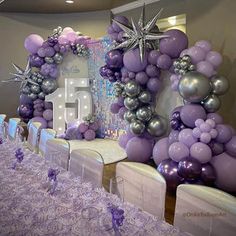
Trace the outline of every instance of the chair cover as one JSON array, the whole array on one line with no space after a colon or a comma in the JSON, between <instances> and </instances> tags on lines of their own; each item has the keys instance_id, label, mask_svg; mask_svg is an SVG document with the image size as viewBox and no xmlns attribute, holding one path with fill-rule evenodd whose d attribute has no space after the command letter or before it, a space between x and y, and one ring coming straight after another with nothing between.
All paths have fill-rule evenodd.
<instances>
[{"instance_id":1,"label":"chair cover","mask_svg":"<svg viewBox=\"0 0 236 236\"><path fill-rule=\"evenodd\" d=\"M45 156L46 143L47 141L56 137L56 133L57 133L55 130L51 129L42 129L40 133L39 146L39 153L43 156Z\"/></svg>"},{"instance_id":2,"label":"chair cover","mask_svg":"<svg viewBox=\"0 0 236 236\"><path fill-rule=\"evenodd\" d=\"M91 150L82 149L78 149L71 152L70 156L69 167L69 171L75 175L80 176L81 176L82 180L86 182L90 182L92 183L94 187L102 187L103 174L104 164L103 159L100 154L95 151Z\"/></svg>"},{"instance_id":3,"label":"chair cover","mask_svg":"<svg viewBox=\"0 0 236 236\"><path fill-rule=\"evenodd\" d=\"M46 142L45 155L46 160L48 160L53 163L54 163L67 170L68 170L69 158L70 152L70 148L69 144L66 140L62 139L54 138L55 139L50 139Z\"/></svg>"},{"instance_id":4,"label":"chair cover","mask_svg":"<svg viewBox=\"0 0 236 236\"><path fill-rule=\"evenodd\" d=\"M8 136L10 140L14 140L16 137L18 126L21 120L18 118L11 118L9 119L8 128Z\"/></svg>"},{"instance_id":5,"label":"chair cover","mask_svg":"<svg viewBox=\"0 0 236 236\"><path fill-rule=\"evenodd\" d=\"M28 127L28 131L27 146L30 150L36 153L38 153L38 146L40 134L40 131L41 123L37 122L30 122L29 126Z\"/></svg>"},{"instance_id":6,"label":"chair cover","mask_svg":"<svg viewBox=\"0 0 236 236\"><path fill-rule=\"evenodd\" d=\"M118 162L116 169L116 178L123 178L123 185L120 185L119 189L122 196L123 194L123 199L139 207L143 210L148 212L154 215L160 219L164 219L165 203L166 187L166 183L164 178L152 167L148 165L140 163L130 162Z\"/></svg>"},{"instance_id":7,"label":"chair cover","mask_svg":"<svg viewBox=\"0 0 236 236\"><path fill-rule=\"evenodd\" d=\"M236 235L236 198L220 190L204 186L194 185L190 185L186 184L178 186L177 191L177 198L175 212L174 225L178 227L183 231L189 232L194 235L206 236L232 236Z\"/></svg>"}]
</instances>

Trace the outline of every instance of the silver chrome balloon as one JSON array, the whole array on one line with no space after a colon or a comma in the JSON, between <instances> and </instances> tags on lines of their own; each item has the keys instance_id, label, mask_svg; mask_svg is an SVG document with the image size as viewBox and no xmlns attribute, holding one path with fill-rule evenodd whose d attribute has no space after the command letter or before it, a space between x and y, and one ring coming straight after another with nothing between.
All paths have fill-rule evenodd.
<instances>
[{"instance_id":1,"label":"silver chrome balloon","mask_svg":"<svg viewBox=\"0 0 236 236\"><path fill-rule=\"evenodd\" d=\"M124 104L127 109L131 110L135 110L139 105L139 100L136 98L134 98L126 97L124 101Z\"/></svg>"},{"instance_id":2,"label":"silver chrome balloon","mask_svg":"<svg viewBox=\"0 0 236 236\"><path fill-rule=\"evenodd\" d=\"M40 92L38 95L38 98L41 99L45 99L45 95L44 92Z\"/></svg>"},{"instance_id":3,"label":"silver chrome balloon","mask_svg":"<svg viewBox=\"0 0 236 236\"><path fill-rule=\"evenodd\" d=\"M38 94L41 90L39 85L31 85L30 89L32 93Z\"/></svg>"},{"instance_id":4,"label":"silver chrome balloon","mask_svg":"<svg viewBox=\"0 0 236 236\"><path fill-rule=\"evenodd\" d=\"M49 94L53 92L57 89L57 83L55 79L44 79L41 86L42 91L46 94Z\"/></svg>"},{"instance_id":5,"label":"silver chrome balloon","mask_svg":"<svg viewBox=\"0 0 236 236\"><path fill-rule=\"evenodd\" d=\"M137 120L133 120L130 125L130 129L133 134L139 135L143 133L145 129L145 126L141 121Z\"/></svg>"},{"instance_id":6,"label":"silver chrome balloon","mask_svg":"<svg viewBox=\"0 0 236 236\"><path fill-rule=\"evenodd\" d=\"M213 94L208 97L202 102L203 106L207 112L215 112L219 109L221 105L221 101L220 100L216 95Z\"/></svg>"},{"instance_id":7,"label":"silver chrome balloon","mask_svg":"<svg viewBox=\"0 0 236 236\"><path fill-rule=\"evenodd\" d=\"M49 57L45 57L44 59L46 63L51 64L55 63L54 62L53 58Z\"/></svg>"},{"instance_id":8,"label":"silver chrome balloon","mask_svg":"<svg viewBox=\"0 0 236 236\"><path fill-rule=\"evenodd\" d=\"M150 132L148 133L154 136L160 136L164 135L167 129L167 123L165 119L163 117L159 116L156 116L152 118L149 122L147 127L147 131Z\"/></svg>"},{"instance_id":9,"label":"silver chrome balloon","mask_svg":"<svg viewBox=\"0 0 236 236\"><path fill-rule=\"evenodd\" d=\"M58 53L57 53L53 56L53 60L54 60L56 64L61 64L63 62L63 58L62 54Z\"/></svg>"},{"instance_id":10,"label":"silver chrome balloon","mask_svg":"<svg viewBox=\"0 0 236 236\"><path fill-rule=\"evenodd\" d=\"M38 98L37 94L31 93L27 96L33 100L36 100Z\"/></svg>"},{"instance_id":11,"label":"silver chrome balloon","mask_svg":"<svg viewBox=\"0 0 236 236\"><path fill-rule=\"evenodd\" d=\"M218 95L222 95L226 93L229 87L229 83L227 79L225 77L221 76L213 76L211 79L212 89L212 93Z\"/></svg>"},{"instance_id":12,"label":"silver chrome balloon","mask_svg":"<svg viewBox=\"0 0 236 236\"><path fill-rule=\"evenodd\" d=\"M143 91L139 94L138 98L140 102L141 101L143 103L149 103L151 100L151 93L147 91Z\"/></svg>"},{"instance_id":13,"label":"silver chrome balloon","mask_svg":"<svg viewBox=\"0 0 236 236\"><path fill-rule=\"evenodd\" d=\"M124 115L124 120L125 120L129 123L133 122L132 121L132 120L136 119L136 114L132 111L129 110L125 112Z\"/></svg>"},{"instance_id":14,"label":"silver chrome balloon","mask_svg":"<svg viewBox=\"0 0 236 236\"><path fill-rule=\"evenodd\" d=\"M181 61L184 61L188 63L189 65L191 62L191 57L188 55L184 55L181 59Z\"/></svg>"},{"instance_id":15,"label":"silver chrome balloon","mask_svg":"<svg viewBox=\"0 0 236 236\"><path fill-rule=\"evenodd\" d=\"M134 81L130 81L125 85L124 90L129 97L134 97L138 96L138 95L140 92L141 88L139 84L138 84Z\"/></svg>"},{"instance_id":16,"label":"silver chrome balloon","mask_svg":"<svg viewBox=\"0 0 236 236\"><path fill-rule=\"evenodd\" d=\"M196 71L192 71L187 73L183 75L179 82L178 89L180 94L183 98L186 101L195 103L200 102L206 98L210 94L211 90L211 86L210 82L208 78L202 74Z\"/></svg>"},{"instance_id":17,"label":"silver chrome balloon","mask_svg":"<svg viewBox=\"0 0 236 236\"><path fill-rule=\"evenodd\" d=\"M27 95L31 93L30 87L28 85L24 87L21 91L22 93Z\"/></svg>"},{"instance_id":18,"label":"silver chrome balloon","mask_svg":"<svg viewBox=\"0 0 236 236\"><path fill-rule=\"evenodd\" d=\"M152 111L146 107L142 107L140 108L136 111L136 115L139 120L146 122L150 120L152 116Z\"/></svg>"}]
</instances>

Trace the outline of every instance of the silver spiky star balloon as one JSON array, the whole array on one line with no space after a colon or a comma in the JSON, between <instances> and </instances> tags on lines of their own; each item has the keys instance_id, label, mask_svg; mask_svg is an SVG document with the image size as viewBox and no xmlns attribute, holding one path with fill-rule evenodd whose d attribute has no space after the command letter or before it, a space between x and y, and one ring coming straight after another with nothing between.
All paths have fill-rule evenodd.
<instances>
[{"instance_id":1,"label":"silver spiky star balloon","mask_svg":"<svg viewBox=\"0 0 236 236\"><path fill-rule=\"evenodd\" d=\"M156 25L156 23L163 9L161 9L151 20L150 19L146 25L145 22L145 5L143 5L141 15L137 24L134 23L133 19L131 19L132 27L123 24L119 22L114 19L113 20L124 32L123 36L126 40L113 48L115 49L119 49L123 48L127 50L131 50L137 46L139 47L141 60L143 60L145 53L145 48L157 49L156 48L156 41L160 40L160 39L168 37L167 35L163 35L163 33L159 31L158 27L154 32L154 28Z\"/></svg>"},{"instance_id":2,"label":"silver spiky star balloon","mask_svg":"<svg viewBox=\"0 0 236 236\"><path fill-rule=\"evenodd\" d=\"M13 62L13 67L15 68L16 72L17 73L9 73L15 77L10 78L9 80L3 81L1 82L20 82L21 84L20 88L21 92L28 84L34 85L38 85L38 83L34 82L31 78L32 73L31 72L30 61L28 60L25 70L24 70L15 64Z\"/></svg>"}]
</instances>

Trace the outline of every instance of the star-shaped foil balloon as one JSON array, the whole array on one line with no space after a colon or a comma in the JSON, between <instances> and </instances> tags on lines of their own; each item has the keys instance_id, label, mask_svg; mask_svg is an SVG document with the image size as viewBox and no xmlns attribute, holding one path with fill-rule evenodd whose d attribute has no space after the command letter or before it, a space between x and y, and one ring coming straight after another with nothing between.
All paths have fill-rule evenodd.
<instances>
[{"instance_id":1,"label":"star-shaped foil balloon","mask_svg":"<svg viewBox=\"0 0 236 236\"><path fill-rule=\"evenodd\" d=\"M3 81L1 82L19 82L21 83L20 90L23 90L25 88L28 83L32 85L32 84L37 85L39 85L31 79L31 72L30 61L28 60L25 70L24 70L15 64L13 62L13 65L14 69L15 67L16 73L9 73L15 77L10 78L9 80Z\"/></svg>"},{"instance_id":2,"label":"star-shaped foil balloon","mask_svg":"<svg viewBox=\"0 0 236 236\"><path fill-rule=\"evenodd\" d=\"M145 53L145 48L157 49L157 43L160 39L168 37L167 35L163 35L163 33L159 31L158 27L155 27L158 19L163 9L161 9L151 20L150 19L146 25L145 22L145 5L143 5L141 15L137 24L134 23L133 19L131 19L132 27L123 24L113 19L113 23L114 22L124 31L123 38L125 38L125 41L114 47L114 49L119 49L123 48L127 50L130 50L138 46L140 50L140 54L141 60L143 60Z\"/></svg>"}]
</instances>

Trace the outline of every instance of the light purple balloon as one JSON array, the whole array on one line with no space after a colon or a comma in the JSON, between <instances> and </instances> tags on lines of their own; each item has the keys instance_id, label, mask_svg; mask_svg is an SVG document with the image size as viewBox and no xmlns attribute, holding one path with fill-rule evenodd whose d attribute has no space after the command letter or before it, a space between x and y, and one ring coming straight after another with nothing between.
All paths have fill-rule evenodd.
<instances>
[{"instance_id":1,"label":"light purple balloon","mask_svg":"<svg viewBox=\"0 0 236 236\"><path fill-rule=\"evenodd\" d=\"M214 74L214 69L211 63L207 61L199 61L201 62L197 63L196 68L196 70L209 78Z\"/></svg>"},{"instance_id":2,"label":"light purple balloon","mask_svg":"<svg viewBox=\"0 0 236 236\"><path fill-rule=\"evenodd\" d=\"M208 113L207 115L207 119L211 119L215 121L216 124L222 124L223 122L223 118L217 113Z\"/></svg>"},{"instance_id":3,"label":"light purple balloon","mask_svg":"<svg viewBox=\"0 0 236 236\"><path fill-rule=\"evenodd\" d=\"M43 112L43 116L45 120L50 121L53 119L53 111L51 109L47 109Z\"/></svg>"},{"instance_id":4,"label":"light purple balloon","mask_svg":"<svg viewBox=\"0 0 236 236\"><path fill-rule=\"evenodd\" d=\"M43 128L47 128L47 121L42 117L35 117L31 119L30 122L37 122L41 123L41 124L40 128L45 129Z\"/></svg>"},{"instance_id":5,"label":"light purple balloon","mask_svg":"<svg viewBox=\"0 0 236 236\"><path fill-rule=\"evenodd\" d=\"M200 105L191 104L187 104L183 106L181 110L180 115L182 122L187 126L192 128L195 127L195 122L197 119L201 119L205 120L206 118L206 113L204 108Z\"/></svg>"},{"instance_id":6,"label":"light purple balloon","mask_svg":"<svg viewBox=\"0 0 236 236\"><path fill-rule=\"evenodd\" d=\"M191 62L194 64L198 64L197 63L204 60L206 56L206 54L205 50L200 47L196 46L192 46L194 47L190 47L188 50L188 54L191 58Z\"/></svg>"},{"instance_id":7,"label":"light purple balloon","mask_svg":"<svg viewBox=\"0 0 236 236\"><path fill-rule=\"evenodd\" d=\"M111 113L116 114L118 113L121 107L118 103L112 103L110 107L110 109Z\"/></svg>"},{"instance_id":8,"label":"light purple balloon","mask_svg":"<svg viewBox=\"0 0 236 236\"><path fill-rule=\"evenodd\" d=\"M190 149L190 153L191 157L195 158L196 159L202 163L206 163L210 161L212 157L212 153L210 147L207 145L203 143L199 142L197 142L192 145Z\"/></svg>"},{"instance_id":9,"label":"light purple balloon","mask_svg":"<svg viewBox=\"0 0 236 236\"><path fill-rule=\"evenodd\" d=\"M150 78L147 83L147 88L153 93L157 93L161 87L161 81L156 78Z\"/></svg>"},{"instance_id":10,"label":"light purple balloon","mask_svg":"<svg viewBox=\"0 0 236 236\"><path fill-rule=\"evenodd\" d=\"M178 136L179 142L181 142L187 146L187 147L191 147L193 144L197 142L197 138L193 137L193 133L192 129L184 129L180 131L179 134L179 138Z\"/></svg>"},{"instance_id":11,"label":"light purple balloon","mask_svg":"<svg viewBox=\"0 0 236 236\"><path fill-rule=\"evenodd\" d=\"M210 51L212 47L210 43L211 42L209 42L205 40L199 40L201 41L197 41L195 44L195 46L201 47L201 48L205 50L205 52L209 52Z\"/></svg>"},{"instance_id":12,"label":"light purple balloon","mask_svg":"<svg viewBox=\"0 0 236 236\"><path fill-rule=\"evenodd\" d=\"M178 142L179 141L178 136L179 138L179 131L177 130L172 130L169 135L168 139L169 141L169 145L170 145L175 142Z\"/></svg>"},{"instance_id":13,"label":"light purple balloon","mask_svg":"<svg viewBox=\"0 0 236 236\"><path fill-rule=\"evenodd\" d=\"M96 121L90 124L89 125L89 129L91 129L95 131L96 132L99 128L99 123L100 122Z\"/></svg>"},{"instance_id":14,"label":"light purple balloon","mask_svg":"<svg viewBox=\"0 0 236 236\"><path fill-rule=\"evenodd\" d=\"M24 42L24 46L28 52L32 53L33 54L37 53L38 49L41 47L44 41L42 37L36 34L32 34L27 37L26 38Z\"/></svg>"},{"instance_id":15,"label":"light purple balloon","mask_svg":"<svg viewBox=\"0 0 236 236\"><path fill-rule=\"evenodd\" d=\"M115 33L114 29L113 28L111 24L109 27L108 25L107 32L109 34Z\"/></svg>"},{"instance_id":16,"label":"light purple balloon","mask_svg":"<svg viewBox=\"0 0 236 236\"><path fill-rule=\"evenodd\" d=\"M33 115L35 117L43 117L43 110L39 111L38 110L34 110Z\"/></svg>"},{"instance_id":17,"label":"light purple balloon","mask_svg":"<svg viewBox=\"0 0 236 236\"><path fill-rule=\"evenodd\" d=\"M154 65L147 65L146 70L146 74L150 77L159 77L160 75L160 70Z\"/></svg>"},{"instance_id":18,"label":"light purple balloon","mask_svg":"<svg viewBox=\"0 0 236 236\"><path fill-rule=\"evenodd\" d=\"M207 61L212 64L214 68L217 68L222 62L222 58L221 54L215 51L210 51L206 56L206 61Z\"/></svg>"},{"instance_id":19,"label":"light purple balloon","mask_svg":"<svg viewBox=\"0 0 236 236\"><path fill-rule=\"evenodd\" d=\"M45 57L46 56L45 52L45 49L42 47L40 47L37 52L37 54L41 57Z\"/></svg>"},{"instance_id":20,"label":"light purple balloon","mask_svg":"<svg viewBox=\"0 0 236 236\"><path fill-rule=\"evenodd\" d=\"M126 146L126 151L128 158L129 161L134 161L144 163L150 160L151 155L152 157L152 153L153 147L152 149L152 144L148 139L136 137L133 137L133 138L129 140Z\"/></svg>"},{"instance_id":21,"label":"light purple balloon","mask_svg":"<svg viewBox=\"0 0 236 236\"><path fill-rule=\"evenodd\" d=\"M223 190L229 192L236 192L236 167L236 158L232 157L226 153L225 152L221 154L212 158L211 163L215 169L216 173L216 182L215 182L217 186L218 187Z\"/></svg>"},{"instance_id":22,"label":"light purple balloon","mask_svg":"<svg viewBox=\"0 0 236 236\"><path fill-rule=\"evenodd\" d=\"M210 132L211 128L211 126L210 125L206 123L202 123L200 126L200 130L203 132Z\"/></svg>"},{"instance_id":23,"label":"light purple balloon","mask_svg":"<svg viewBox=\"0 0 236 236\"><path fill-rule=\"evenodd\" d=\"M61 45L65 45L69 43L69 41L66 36L67 35L60 35L58 39L59 44Z\"/></svg>"},{"instance_id":24,"label":"light purple balloon","mask_svg":"<svg viewBox=\"0 0 236 236\"><path fill-rule=\"evenodd\" d=\"M78 128L78 131L83 134L84 133L89 129L89 126L87 124L83 123L81 123Z\"/></svg>"},{"instance_id":25,"label":"light purple balloon","mask_svg":"<svg viewBox=\"0 0 236 236\"><path fill-rule=\"evenodd\" d=\"M181 57L186 56L184 55L188 55L188 49L184 49L181 53L180 56Z\"/></svg>"},{"instance_id":26,"label":"light purple balloon","mask_svg":"<svg viewBox=\"0 0 236 236\"><path fill-rule=\"evenodd\" d=\"M149 78L145 72L138 72L135 77L136 82L137 82L142 85L146 84L149 79Z\"/></svg>"},{"instance_id":27,"label":"light purple balloon","mask_svg":"<svg viewBox=\"0 0 236 236\"><path fill-rule=\"evenodd\" d=\"M156 50L153 50L149 52L148 57L148 63L153 64L151 65L156 65L158 57L162 54L160 52Z\"/></svg>"},{"instance_id":28,"label":"light purple balloon","mask_svg":"<svg viewBox=\"0 0 236 236\"><path fill-rule=\"evenodd\" d=\"M201 142L206 144L210 142L211 141L211 137L210 133L207 133L205 132L200 135L200 140Z\"/></svg>"},{"instance_id":29,"label":"light purple balloon","mask_svg":"<svg viewBox=\"0 0 236 236\"><path fill-rule=\"evenodd\" d=\"M111 39L111 40L118 41L118 33L113 33L109 35Z\"/></svg>"},{"instance_id":30,"label":"light purple balloon","mask_svg":"<svg viewBox=\"0 0 236 236\"><path fill-rule=\"evenodd\" d=\"M188 39L186 35L186 34L181 31L176 29L172 29L165 32L164 31L164 35L170 36L169 37L161 39L159 45L160 51L162 54L166 54L170 56L172 58L178 58L181 52L188 47Z\"/></svg>"},{"instance_id":31,"label":"light purple balloon","mask_svg":"<svg viewBox=\"0 0 236 236\"><path fill-rule=\"evenodd\" d=\"M53 107L53 104L50 102L48 102L44 101L44 108L47 109L51 109L52 111Z\"/></svg>"},{"instance_id":32,"label":"light purple balloon","mask_svg":"<svg viewBox=\"0 0 236 236\"><path fill-rule=\"evenodd\" d=\"M128 141L134 137L136 136L131 133L125 133L127 134L123 134L119 137L118 142L121 147L125 149L128 142Z\"/></svg>"},{"instance_id":33,"label":"light purple balloon","mask_svg":"<svg viewBox=\"0 0 236 236\"><path fill-rule=\"evenodd\" d=\"M124 115L126 111L127 111L129 110L125 107L121 107L119 110L118 115L120 119L124 120Z\"/></svg>"},{"instance_id":34,"label":"light purple balloon","mask_svg":"<svg viewBox=\"0 0 236 236\"><path fill-rule=\"evenodd\" d=\"M171 67L172 63L171 57L165 54L164 54L160 56L159 56L157 60L157 66L160 68L164 70L167 70Z\"/></svg>"},{"instance_id":35,"label":"light purple balloon","mask_svg":"<svg viewBox=\"0 0 236 236\"><path fill-rule=\"evenodd\" d=\"M142 71L146 68L147 64L147 51L145 54L143 61L141 61L139 48L135 48L137 49L130 50L126 52L125 53L123 59L124 66L130 71L134 72L138 72Z\"/></svg>"},{"instance_id":36,"label":"light purple balloon","mask_svg":"<svg viewBox=\"0 0 236 236\"><path fill-rule=\"evenodd\" d=\"M46 57L50 57L54 56L55 52L54 48L52 47L48 47L44 49L45 51L45 55Z\"/></svg>"},{"instance_id":37,"label":"light purple balloon","mask_svg":"<svg viewBox=\"0 0 236 236\"><path fill-rule=\"evenodd\" d=\"M189 148L184 144L180 142L176 142L172 144L169 147L168 153L171 159L174 161L178 162L183 159L189 156Z\"/></svg>"},{"instance_id":38,"label":"light purple balloon","mask_svg":"<svg viewBox=\"0 0 236 236\"><path fill-rule=\"evenodd\" d=\"M236 157L236 136L233 136L230 141L225 144L225 149L227 153L228 154L234 157Z\"/></svg>"},{"instance_id":39,"label":"light purple balloon","mask_svg":"<svg viewBox=\"0 0 236 236\"><path fill-rule=\"evenodd\" d=\"M89 129L84 133L84 137L86 141L91 141L95 139L96 135L95 131L90 129Z\"/></svg>"},{"instance_id":40,"label":"light purple balloon","mask_svg":"<svg viewBox=\"0 0 236 236\"><path fill-rule=\"evenodd\" d=\"M169 159L168 150L169 145L169 141L167 137L160 139L154 146L153 151L153 155L152 153L153 159L156 165L158 165L164 160Z\"/></svg>"},{"instance_id":41,"label":"light purple balloon","mask_svg":"<svg viewBox=\"0 0 236 236\"><path fill-rule=\"evenodd\" d=\"M118 22L123 24L125 25L129 25L129 21L125 16L117 15L119 16L115 16L114 19L114 20L118 21ZM119 33L119 32L123 30L116 24L118 23L113 22L112 25L112 27L114 31Z\"/></svg>"},{"instance_id":42,"label":"light purple balloon","mask_svg":"<svg viewBox=\"0 0 236 236\"><path fill-rule=\"evenodd\" d=\"M216 129L218 132L218 134L215 140L220 143L225 143L229 142L229 141L232 137L232 133L230 127L226 125L222 124L218 124L216 127Z\"/></svg>"}]
</instances>

